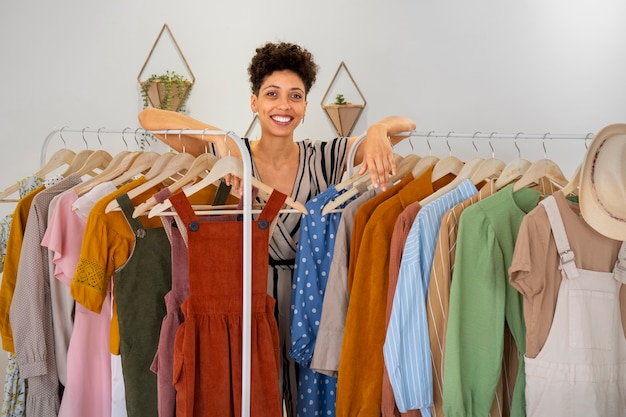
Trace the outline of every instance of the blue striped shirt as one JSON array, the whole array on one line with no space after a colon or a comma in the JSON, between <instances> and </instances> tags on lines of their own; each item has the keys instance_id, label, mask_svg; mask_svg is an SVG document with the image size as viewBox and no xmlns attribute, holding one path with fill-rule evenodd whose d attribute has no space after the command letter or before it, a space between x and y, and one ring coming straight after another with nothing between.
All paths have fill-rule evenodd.
<instances>
[{"instance_id":1,"label":"blue striped shirt","mask_svg":"<svg viewBox=\"0 0 626 417\"><path fill-rule=\"evenodd\" d=\"M384 357L399 412L405 412L412 409L420 409L423 417L431 417L430 408L433 404L433 385L431 359L426 311L426 300L432 264L441 221L445 213L457 204L477 193L475 185L468 179L462 182L454 189L421 208L411 228L405 244L385 342L383 348Z\"/></svg>"}]
</instances>

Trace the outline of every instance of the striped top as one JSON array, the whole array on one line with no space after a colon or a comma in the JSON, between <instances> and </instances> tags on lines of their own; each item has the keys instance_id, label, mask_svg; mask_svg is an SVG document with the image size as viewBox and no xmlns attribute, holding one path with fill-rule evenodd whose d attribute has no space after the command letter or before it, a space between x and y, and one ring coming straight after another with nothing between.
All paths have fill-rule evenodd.
<instances>
[{"instance_id":1,"label":"striped top","mask_svg":"<svg viewBox=\"0 0 626 417\"><path fill-rule=\"evenodd\" d=\"M293 189L290 196L294 200L305 204L312 198L328 188L329 184L334 184L340 181L343 174L347 154L348 138L337 138L327 141L314 141L307 139L295 142L299 145L299 165ZM276 260L294 259L296 251L301 217L301 213L281 213L271 239L270 246L270 256ZM252 160L252 175L259 180L263 181L259 174L253 159ZM250 139L244 138L245 144L250 152Z\"/></svg>"},{"instance_id":2,"label":"striped top","mask_svg":"<svg viewBox=\"0 0 626 417\"><path fill-rule=\"evenodd\" d=\"M471 180L464 180L458 187L424 206L419 212L412 226L404 248L398 281L383 350L384 357L399 411L404 412L409 409L420 409L423 416L430 416L430 407L433 401L432 396L433 384L426 312L426 299L436 242L442 217L453 206L478 192Z\"/></svg>"}]
</instances>

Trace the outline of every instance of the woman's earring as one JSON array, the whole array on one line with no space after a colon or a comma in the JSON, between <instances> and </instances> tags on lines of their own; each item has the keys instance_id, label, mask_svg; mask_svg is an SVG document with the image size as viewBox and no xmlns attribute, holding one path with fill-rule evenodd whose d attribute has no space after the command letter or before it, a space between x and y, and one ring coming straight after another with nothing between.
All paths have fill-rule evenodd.
<instances>
[{"instance_id":1,"label":"woman's earring","mask_svg":"<svg viewBox=\"0 0 626 417\"><path fill-rule=\"evenodd\" d=\"M304 120L305 118L304 115L301 121L301 124L304 124Z\"/></svg>"}]
</instances>

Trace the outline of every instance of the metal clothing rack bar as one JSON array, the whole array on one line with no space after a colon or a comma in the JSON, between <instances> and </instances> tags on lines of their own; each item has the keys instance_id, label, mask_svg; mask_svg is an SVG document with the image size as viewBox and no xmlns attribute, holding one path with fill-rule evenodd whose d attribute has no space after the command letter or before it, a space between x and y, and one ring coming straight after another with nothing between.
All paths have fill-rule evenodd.
<instances>
[{"instance_id":1,"label":"metal clothing rack bar","mask_svg":"<svg viewBox=\"0 0 626 417\"><path fill-rule=\"evenodd\" d=\"M47 153L50 142L56 137L58 136L63 143L67 144L63 136L64 133L80 133L87 147L89 143L86 141L85 134L96 134L99 142L101 139L99 135L104 134L113 134L120 135L124 141L128 145L125 136L127 134L132 134L136 140L138 133L144 136L149 132L143 128L136 128L134 129L129 127L122 129L113 129L113 130L104 128L92 129L88 128L78 129L72 129L65 127L56 129L49 132L42 145L40 153L40 166L44 166L47 160Z\"/></svg>"},{"instance_id":2,"label":"metal clothing rack bar","mask_svg":"<svg viewBox=\"0 0 626 417\"><path fill-rule=\"evenodd\" d=\"M560 140L588 140L593 138L594 133L581 134L545 133L525 133L521 132L513 133L504 133L492 132L488 133L478 132L468 133L470 132L460 133L452 131L445 132L429 131L408 131L399 133L395 136L418 137L426 139L453 139L464 138L471 139L506 140L551 140L555 139ZM348 155L347 170L347 176L353 175L354 161L357 149L361 142L366 137L366 132L358 137Z\"/></svg>"}]
</instances>

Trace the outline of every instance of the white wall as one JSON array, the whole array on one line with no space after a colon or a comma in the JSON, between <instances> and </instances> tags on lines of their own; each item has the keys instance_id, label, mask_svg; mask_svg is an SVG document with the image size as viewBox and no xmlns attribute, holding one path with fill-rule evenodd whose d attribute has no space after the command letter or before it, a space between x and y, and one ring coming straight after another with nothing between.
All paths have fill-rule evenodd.
<instances>
[{"instance_id":1,"label":"white wall","mask_svg":"<svg viewBox=\"0 0 626 417\"><path fill-rule=\"evenodd\" d=\"M137 128L136 114L142 109L136 78L163 24L167 22L197 79L188 107L191 116L243 135L251 120L246 68L255 48L268 40L296 41L311 50L321 68L316 85L311 92L306 120L296 137L326 139L335 134L319 104L341 60L345 62L367 100L367 106L354 132L361 133L368 124L388 114L403 114L414 118L420 131L560 133L594 133L607 124L623 121L626 113L626 24L626 3L616 0L438 1L416 0L318 0L314 2L242 1L94 1L64 0L53 2L2 2L0 9L0 73L2 97L0 101L0 189L38 169L41 145L49 131L63 126L116 129ZM562 144L547 143L548 155L570 175L584 154L584 141ZM518 155L510 140L495 143L496 157L506 160ZM530 160L544 155L539 141L521 143L522 155ZM471 157L476 151L461 146L458 141L449 141L455 155ZM102 137L109 149L123 145L119 137ZM434 153L446 155L445 139L433 142ZM81 146L80 134L64 135L76 149ZM475 142L483 156L491 155L487 142ZM424 141L412 140L418 152L425 152ZM94 134L87 135L92 148L98 146ZM0 206L0 214L13 209L6 204ZM51 150L63 143L57 139L51 142Z\"/></svg>"}]
</instances>

